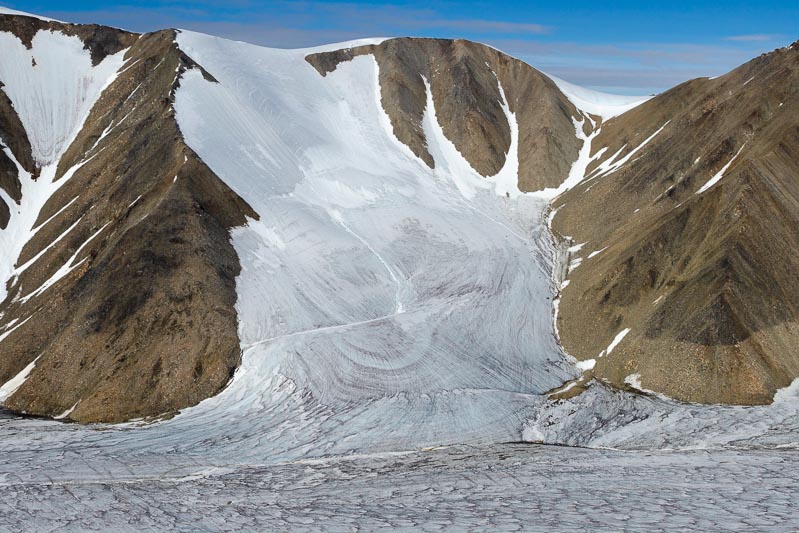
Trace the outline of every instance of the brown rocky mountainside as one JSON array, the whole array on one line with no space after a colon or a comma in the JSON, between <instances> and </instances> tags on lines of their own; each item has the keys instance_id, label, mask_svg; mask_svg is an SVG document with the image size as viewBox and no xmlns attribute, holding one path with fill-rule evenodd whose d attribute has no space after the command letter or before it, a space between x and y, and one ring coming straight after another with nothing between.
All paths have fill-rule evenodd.
<instances>
[{"instance_id":1,"label":"brown rocky mountainside","mask_svg":"<svg viewBox=\"0 0 799 533\"><path fill-rule=\"evenodd\" d=\"M23 248L16 265L31 265L8 282L6 300L0 304L0 331L4 331L0 352L0 382L4 383L35 361L27 381L4 402L7 408L28 413L54 416L72 409L70 419L81 421L116 421L171 412L204 399L224 387L239 361L234 279L239 270L238 260L228 238L228 229L256 215L217 178L182 141L170 100L179 81L175 74L192 65L174 43L174 31L165 31L141 36L97 26L72 26L25 17L0 16L0 31L14 33L27 48L38 31L79 36L96 66L108 55L126 49L123 68L96 103L82 129L57 163L56 182L71 168L75 172L45 204L38 216L36 234ZM42 165L33 160L29 141L5 93L0 101L0 138L26 171L40 175ZM20 204L20 174L4 152L0 160L4 188ZM66 265L74 268L42 294L34 292ZM33 46L32 54L46 53Z\"/></svg>"},{"instance_id":2,"label":"brown rocky mountainside","mask_svg":"<svg viewBox=\"0 0 799 533\"><path fill-rule=\"evenodd\" d=\"M565 179L582 143L576 136L572 118L581 114L551 80L525 63L484 45L462 40L418 39L400 38L387 40L379 44L309 55L305 59L324 75L334 70L340 62L365 54L373 54L379 65L382 104L389 116L396 136L432 168L435 164L427 148L421 124L426 104L425 80L429 83L436 109L443 131L474 169L484 176L495 175L502 167L510 146L510 128L501 107L502 97L496 80L503 86L510 111L516 114L519 125L519 190L526 192L559 186Z\"/></svg>"},{"instance_id":3,"label":"brown rocky mountainside","mask_svg":"<svg viewBox=\"0 0 799 533\"><path fill-rule=\"evenodd\" d=\"M717 79L693 79L604 124L591 149L595 157L587 180L555 201L554 231L583 246L572 254L569 282L562 293L558 324L562 342L569 352L582 360L595 359L594 375L618 386L629 384L693 402L749 404L770 403L776 389L787 386L799 373L799 132L799 43L760 57Z\"/></svg>"}]
</instances>

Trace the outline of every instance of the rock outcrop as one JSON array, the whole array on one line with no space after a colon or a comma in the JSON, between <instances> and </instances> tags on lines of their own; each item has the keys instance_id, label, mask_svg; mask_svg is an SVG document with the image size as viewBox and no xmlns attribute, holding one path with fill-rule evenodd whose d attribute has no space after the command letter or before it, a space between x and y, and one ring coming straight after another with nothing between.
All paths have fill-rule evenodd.
<instances>
[{"instance_id":1,"label":"rock outcrop","mask_svg":"<svg viewBox=\"0 0 799 533\"><path fill-rule=\"evenodd\" d=\"M555 201L554 231L584 245L573 256L568 286L563 291L559 317L560 336L568 351L582 360L596 359L595 375L622 387L629 383L683 400L706 403L769 404L776 390L787 385L799 375L799 261L799 63L799 44L761 56L720 78L691 80L604 124L593 146L595 159L584 182Z\"/></svg>"},{"instance_id":2,"label":"rock outcrop","mask_svg":"<svg viewBox=\"0 0 799 533\"><path fill-rule=\"evenodd\" d=\"M529 192L558 186L565 180L582 144L575 134L574 118L581 114L551 80L525 63L487 46L463 40L450 40L399 38L377 44L309 55L306 59L323 75L334 70L338 64L364 54L373 54L379 65L382 104L390 119L395 135L432 168L435 164L429 151L421 124L426 105L426 82L430 86L438 117L443 131L474 169L483 176L493 176L503 167L511 142L510 126L501 107L504 99L511 112L515 114L519 125L519 190Z\"/></svg>"}]
</instances>

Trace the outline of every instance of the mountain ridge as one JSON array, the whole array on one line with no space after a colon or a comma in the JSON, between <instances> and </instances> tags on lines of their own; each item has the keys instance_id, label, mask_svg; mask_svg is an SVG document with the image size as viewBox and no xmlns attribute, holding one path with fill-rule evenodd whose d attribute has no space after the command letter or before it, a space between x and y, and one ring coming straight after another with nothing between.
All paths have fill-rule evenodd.
<instances>
[{"instance_id":1,"label":"mountain ridge","mask_svg":"<svg viewBox=\"0 0 799 533\"><path fill-rule=\"evenodd\" d=\"M0 14L0 29L24 45L14 72L41 71L37 35L82 42L81 63L92 74L116 53L124 56L58 160L41 165L19 113L25 98L11 86L0 86L0 233L15 226L15 207L28 201L23 184L55 186L23 232L32 232L15 258L8 256L8 296L0 306L0 396L9 409L85 422L112 422L175 413L223 391L275 386L275 374L342 414L346 392L363 403L364 417L384 399L400 393L416 399L457 390L488 389L507 394L543 394L579 374L555 340L550 303L554 251L541 224L545 204L554 196L552 230L593 248L572 252L572 267L560 292L557 331L570 354L594 365L587 374L622 388L641 387L696 402L765 403L799 374L791 347L795 333L778 329L795 319L791 306L799 289L789 281L791 269L765 261L764 237L790 244L791 233L763 221L790 220L794 211L783 198L790 190L794 143L789 124L768 121L770 109L759 104L738 132L727 133L740 106L725 102L718 91L730 83L774 97L777 93L742 66L730 79L695 79L644 102L597 101L490 47L461 40L397 38L365 40L295 51L268 49L177 30L143 34ZM643 311L642 296L663 285L659 308ZM777 143L752 142L752 127L763 127ZM766 309L769 284L778 291L776 311ZM774 66L772 56L761 56L761 73ZM463 263L457 268L440 255L446 251ZM488 313L497 317L491 327L476 317ZM424 415L440 422L445 415L435 410ZM488 419L481 402L475 421ZM759 217L734 215L759 208Z\"/></svg>"},{"instance_id":2,"label":"mountain ridge","mask_svg":"<svg viewBox=\"0 0 799 533\"><path fill-rule=\"evenodd\" d=\"M644 385L679 399L704 402L769 403L775 390L788 385L798 372L795 349L796 292L791 273L797 266L790 251L796 243L794 230L796 198L796 95L794 89L798 56L791 46L763 55L719 78L692 80L654 98L608 124L597 138L597 147L587 180L555 203L563 204L552 224L556 230L603 252L590 261L593 273L577 270L564 294L561 325L564 341L572 353L597 360L597 371L619 386L626 376L640 370ZM610 359L596 359L622 323L633 330ZM568 317L576 308L600 318L593 331L603 331L601 341ZM652 138L638 157L620 166L614 162L631 149ZM587 218L598 222L590 228L579 221ZM639 302L647 292L654 306ZM595 292L599 293L595 304L587 303ZM643 354L649 362L637 365Z\"/></svg>"}]
</instances>

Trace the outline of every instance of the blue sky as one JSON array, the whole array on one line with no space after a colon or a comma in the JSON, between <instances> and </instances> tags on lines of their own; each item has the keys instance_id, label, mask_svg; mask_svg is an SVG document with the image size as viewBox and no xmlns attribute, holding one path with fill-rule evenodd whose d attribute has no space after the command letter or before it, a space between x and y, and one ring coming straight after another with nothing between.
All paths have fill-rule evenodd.
<instances>
[{"instance_id":1,"label":"blue sky","mask_svg":"<svg viewBox=\"0 0 799 533\"><path fill-rule=\"evenodd\" d=\"M723 1L665 2L660 0L543 2L510 0L503 2L414 0L393 2L372 0L255 1L251 0L143 0L124 2L87 0L29 1L0 0L0 5L74 22L98 22L141 32L177 26L263 45L294 48L372 36L397 36L460 37L488 43L568 81L601 90L632 94L657 92L693 77L718 75L759 54L799 40L799 2Z\"/></svg>"}]
</instances>

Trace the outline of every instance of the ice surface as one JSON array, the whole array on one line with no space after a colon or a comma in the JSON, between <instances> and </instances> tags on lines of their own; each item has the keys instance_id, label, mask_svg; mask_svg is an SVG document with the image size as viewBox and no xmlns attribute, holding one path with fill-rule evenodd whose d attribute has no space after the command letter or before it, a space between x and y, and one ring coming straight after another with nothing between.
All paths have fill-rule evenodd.
<instances>
[{"instance_id":1,"label":"ice surface","mask_svg":"<svg viewBox=\"0 0 799 533\"><path fill-rule=\"evenodd\" d=\"M795 509L796 486L799 481L799 454L792 450L660 452L636 453L513 444L484 447L455 447L410 453L382 454L237 468L193 466L162 475L108 483L101 471L72 482L19 483L8 477L1 486L0 515L11 530L218 531L654 531L796 531L799 523Z\"/></svg>"}]
</instances>

